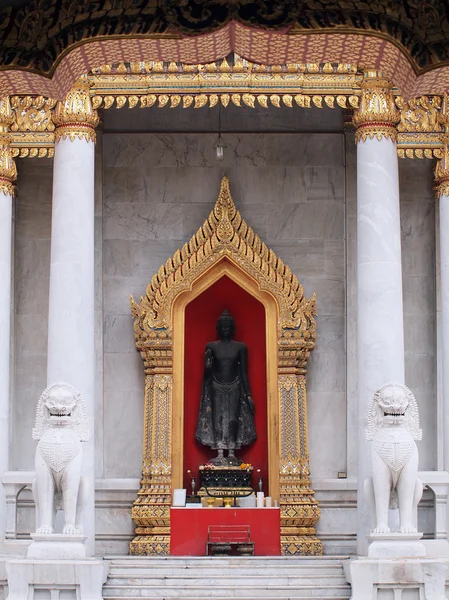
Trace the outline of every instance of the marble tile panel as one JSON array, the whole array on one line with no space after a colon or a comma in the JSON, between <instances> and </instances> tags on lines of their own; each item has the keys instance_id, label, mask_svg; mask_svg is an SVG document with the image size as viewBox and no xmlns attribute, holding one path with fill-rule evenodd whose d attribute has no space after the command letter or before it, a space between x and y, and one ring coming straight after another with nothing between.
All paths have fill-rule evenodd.
<instances>
[{"instance_id":1,"label":"marble tile panel","mask_svg":"<svg viewBox=\"0 0 449 600\"><path fill-rule=\"evenodd\" d=\"M32 440L32 428L34 427L36 406L40 395L43 391L41 386L27 386L18 384L15 388L14 393L14 409L13 432L12 461L12 468L19 470L33 470L34 466L34 457L36 446L36 441Z\"/></svg>"},{"instance_id":2,"label":"marble tile panel","mask_svg":"<svg viewBox=\"0 0 449 600\"><path fill-rule=\"evenodd\" d=\"M303 286L306 297L311 297L315 291L317 300L317 313L319 318L328 315L340 315L344 314L345 300L345 287L343 277L317 277L308 276L304 277L300 277L300 281Z\"/></svg>"},{"instance_id":3,"label":"marble tile panel","mask_svg":"<svg viewBox=\"0 0 449 600\"><path fill-rule=\"evenodd\" d=\"M122 535L127 534L131 536L134 532L132 519L129 517L132 505L121 508L108 506L102 507L97 507L95 518L95 530L97 535L108 535L112 536L116 534Z\"/></svg>"},{"instance_id":4,"label":"marble tile panel","mask_svg":"<svg viewBox=\"0 0 449 600\"><path fill-rule=\"evenodd\" d=\"M127 167L132 164L136 167L179 167L183 166L196 167L208 167L217 165L216 152L217 134L171 134L151 133L149 134L131 134L127 135L105 134L104 159L106 167ZM223 140L225 148L222 166L226 167L237 163L248 166L265 165L265 137L257 134L223 134Z\"/></svg>"},{"instance_id":5,"label":"marble tile panel","mask_svg":"<svg viewBox=\"0 0 449 600\"><path fill-rule=\"evenodd\" d=\"M307 167L304 169L305 173L305 180L307 201L320 200L329 200L329 168L320 166L315 167Z\"/></svg>"},{"instance_id":6,"label":"marble tile panel","mask_svg":"<svg viewBox=\"0 0 449 600\"><path fill-rule=\"evenodd\" d=\"M103 309L105 314L118 315L126 315L131 318L130 305L130 295L132 294L138 302L141 295L144 295L146 287L150 281L150 278L146 277L128 278L130 277L115 277L103 276Z\"/></svg>"},{"instance_id":7,"label":"marble tile panel","mask_svg":"<svg viewBox=\"0 0 449 600\"><path fill-rule=\"evenodd\" d=\"M41 315L29 314L16 314L14 317L14 325L15 341L14 339L16 357L31 355L46 355L47 351L48 331L48 316L45 314Z\"/></svg>"},{"instance_id":8,"label":"marble tile panel","mask_svg":"<svg viewBox=\"0 0 449 600\"><path fill-rule=\"evenodd\" d=\"M104 471L105 477L139 477L141 473L143 429L143 418L144 398L142 393L136 390L125 391L109 390L105 392L104 405Z\"/></svg>"},{"instance_id":9,"label":"marble tile panel","mask_svg":"<svg viewBox=\"0 0 449 600\"><path fill-rule=\"evenodd\" d=\"M433 168L432 161L424 160L417 161L413 159L402 159L398 161L399 169L399 179L401 203L406 202L418 198L431 198L433 193Z\"/></svg>"},{"instance_id":10,"label":"marble tile panel","mask_svg":"<svg viewBox=\"0 0 449 600\"><path fill-rule=\"evenodd\" d=\"M137 391L141 393L144 398L144 382L145 376L143 362L137 349L134 353L105 353L104 358L104 388L106 393L116 391Z\"/></svg>"},{"instance_id":11,"label":"marble tile panel","mask_svg":"<svg viewBox=\"0 0 449 600\"><path fill-rule=\"evenodd\" d=\"M20 356L15 365L15 374L16 380L21 386L25 386L33 389L37 388L43 391L47 384L47 358L46 354L26 354Z\"/></svg>"},{"instance_id":12,"label":"marble tile panel","mask_svg":"<svg viewBox=\"0 0 449 600\"><path fill-rule=\"evenodd\" d=\"M17 279L15 283L15 304L17 313L26 314L32 313L36 315L48 314L49 283L49 279L43 277L41 278L29 278Z\"/></svg>"},{"instance_id":13,"label":"marble tile panel","mask_svg":"<svg viewBox=\"0 0 449 600\"><path fill-rule=\"evenodd\" d=\"M330 239L342 239L344 235L344 209L342 205L334 202L317 202L304 204L268 205L269 212L271 216L268 226L268 240L277 240L321 238Z\"/></svg>"},{"instance_id":14,"label":"marble tile panel","mask_svg":"<svg viewBox=\"0 0 449 600\"><path fill-rule=\"evenodd\" d=\"M105 211L103 234L103 239L132 239L144 241L150 239L156 240L163 239L180 239L182 235L182 206L175 204L163 203L155 205L147 203L128 203L116 204L113 212L108 206Z\"/></svg>"},{"instance_id":15,"label":"marble tile panel","mask_svg":"<svg viewBox=\"0 0 449 600\"><path fill-rule=\"evenodd\" d=\"M433 199L427 202L423 201L405 202L401 202L401 242L403 273L406 275L429 275L435 268L435 207Z\"/></svg>"},{"instance_id":16,"label":"marble tile panel","mask_svg":"<svg viewBox=\"0 0 449 600\"><path fill-rule=\"evenodd\" d=\"M146 279L146 283L149 283L154 275L159 269L161 265L165 264L168 259L171 258L178 248L181 248L185 241L187 241L191 236L202 225L203 221L199 221L197 226L192 233L177 240L160 239L156 241L150 240L141 242L141 261L138 273L139 277Z\"/></svg>"},{"instance_id":17,"label":"marble tile panel","mask_svg":"<svg viewBox=\"0 0 449 600\"><path fill-rule=\"evenodd\" d=\"M269 216L267 207L270 205L243 205L239 207L242 217L253 230L255 234L257 234L264 241L267 237L267 233Z\"/></svg>"},{"instance_id":18,"label":"marble tile panel","mask_svg":"<svg viewBox=\"0 0 449 600\"><path fill-rule=\"evenodd\" d=\"M423 433L422 440L417 442L419 455L419 470L433 470L437 469L437 424L436 401L436 394L424 391L415 393L419 409L420 424Z\"/></svg>"},{"instance_id":19,"label":"marble tile panel","mask_svg":"<svg viewBox=\"0 0 449 600\"><path fill-rule=\"evenodd\" d=\"M51 211L50 207L42 209L37 206L28 207L18 204L17 203L15 210L16 234L17 238L22 240L29 239L50 239L51 233Z\"/></svg>"},{"instance_id":20,"label":"marble tile panel","mask_svg":"<svg viewBox=\"0 0 449 600\"><path fill-rule=\"evenodd\" d=\"M436 378L436 358L435 353L431 354L405 351L405 381L407 386L417 395L421 392L434 392L436 398L436 390L435 386ZM434 408L436 412L436 399Z\"/></svg>"},{"instance_id":21,"label":"marble tile panel","mask_svg":"<svg viewBox=\"0 0 449 600\"><path fill-rule=\"evenodd\" d=\"M218 163L210 167L183 167L171 168L151 167L142 172L140 178L135 178L133 182L127 181L127 201L136 201L172 203L206 203L211 207L216 200L220 189L220 183L225 169Z\"/></svg>"},{"instance_id":22,"label":"marble tile panel","mask_svg":"<svg viewBox=\"0 0 449 600\"><path fill-rule=\"evenodd\" d=\"M29 278L48 278L50 271L50 238L38 239L34 238L30 239L25 238L17 240L14 257L14 273L16 279Z\"/></svg>"},{"instance_id":23,"label":"marble tile panel","mask_svg":"<svg viewBox=\"0 0 449 600\"><path fill-rule=\"evenodd\" d=\"M267 142L266 165L299 166L343 166L343 134L297 134L293 135L285 134L271 134Z\"/></svg>"},{"instance_id":24,"label":"marble tile panel","mask_svg":"<svg viewBox=\"0 0 449 600\"><path fill-rule=\"evenodd\" d=\"M426 276L407 276L403 277L403 295L404 313L410 314L414 314L418 316L424 313L433 313L435 309L435 280L434 275L430 274Z\"/></svg>"},{"instance_id":25,"label":"marble tile panel","mask_svg":"<svg viewBox=\"0 0 449 600\"><path fill-rule=\"evenodd\" d=\"M335 166L329 168L329 180L328 195L328 199L337 201L344 202L345 198L345 166Z\"/></svg>"},{"instance_id":26,"label":"marble tile panel","mask_svg":"<svg viewBox=\"0 0 449 600\"><path fill-rule=\"evenodd\" d=\"M338 315L322 316L318 315L316 319L316 350L313 351L335 353L345 353L345 318L343 314Z\"/></svg>"},{"instance_id":27,"label":"marble tile panel","mask_svg":"<svg viewBox=\"0 0 449 600\"><path fill-rule=\"evenodd\" d=\"M305 168L277 166L268 168L264 167L244 167L239 164L226 172L230 180L232 197L239 206L250 204L306 203L306 195Z\"/></svg>"},{"instance_id":28,"label":"marble tile panel","mask_svg":"<svg viewBox=\"0 0 449 600\"><path fill-rule=\"evenodd\" d=\"M324 248L325 252L325 260L324 271L327 276L338 276L343 277L345 273L345 262L346 256L345 245L345 241L341 239L336 240L333 239L329 240L325 240L325 244Z\"/></svg>"},{"instance_id":29,"label":"marble tile panel","mask_svg":"<svg viewBox=\"0 0 449 600\"><path fill-rule=\"evenodd\" d=\"M190 203L182 205L183 219L183 234L182 241L185 242L191 238L205 221L213 208L213 203L209 204L203 203Z\"/></svg>"},{"instance_id":30,"label":"marble tile panel","mask_svg":"<svg viewBox=\"0 0 449 600\"><path fill-rule=\"evenodd\" d=\"M325 392L315 393L309 392L307 397L309 434L309 446L311 473L313 478L329 477L336 478L338 471L346 471L346 396L344 392Z\"/></svg>"},{"instance_id":31,"label":"marble tile panel","mask_svg":"<svg viewBox=\"0 0 449 600\"><path fill-rule=\"evenodd\" d=\"M104 275L113 276L119 276L132 277L138 275L141 267L142 259L142 243L136 240L118 239L106 239L103 243L103 271Z\"/></svg>"},{"instance_id":32,"label":"marble tile panel","mask_svg":"<svg viewBox=\"0 0 449 600\"><path fill-rule=\"evenodd\" d=\"M103 377L103 310L96 310L94 314L95 330L95 363L94 414L95 422L94 433L95 455L95 477L103 477L103 437L104 433L103 426L103 390L104 386Z\"/></svg>"},{"instance_id":33,"label":"marble tile panel","mask_svg":"<svg viewBox=\"0 0 449 600\"><path fill-rule=\"evenodd\" d=\"M319 348L317 347L311 354L309 359L308 374L308 388L311 393L319 393L328 392L333 393L344 392L346 389L346 357L344 351L340 348L330 352L322 343Z\"/></svg>"},{"instance_id":34,"label":"marble tile panel","mask_svg":"<svg viewBox=\"0 0 449 600\"><path fill-rule=\"evenodd\" d=\"M103 204L106 205L114 204L118 202L124 202L128 200L128 197L126 191L126 181L129 171L132 171L135 177L139 177L141 173L141 169L133 169L130 167L109 167L105 166L103 172Z\"/></svg>"},{"instance_id":35,"label":"marble tile panel","mask_svg":"<svg viewBox=\"0 0 449 600\"><path fill-rule=\"evenodd\" d=\"M404 313L404 337L405 349L408 353L425 350L428 355L436 356L436 315L431 313L423 313L419 315Z\"/></svg>"},{"instance_id":36,"label":"marble tile panel","mask_svg":"<svg viewBox=\"0 0 449 600\"><path fill-rule=\"evenodd\" d=\"M289 241L283 242L277 242L269 244L270 247L283 262L298 276L300 283L302 283L302 278L306 276L313 276L319 273L325 273L325 242L321 239L299 239L294 242Z\"/></svg>"},{"instance_id":37,"label":"marble tile panel","mask_svg":"<svg viewBox=\"0 0 449 600\"><path fill-rule=\"evenodd\" d=\"M133 352L135 351L135 346L133 326L133 322L130 314L124 315L105 314L104 319L104 327L103 331L104 339L104 352L120 353Z\"/></svg>"}]
</instances>

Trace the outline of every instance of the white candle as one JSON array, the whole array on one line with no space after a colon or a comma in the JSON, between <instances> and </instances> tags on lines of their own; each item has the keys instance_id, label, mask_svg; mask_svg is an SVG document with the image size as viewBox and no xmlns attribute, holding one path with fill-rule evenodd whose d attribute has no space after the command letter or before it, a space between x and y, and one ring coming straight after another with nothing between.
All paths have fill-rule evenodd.
<instances>
[{"instance_id":1,"label":"white candle","mask_svg":"<svg viewBox=\"0 0 449 600\"><path fill-rule=\"evenodd\" d=\"M272 506L272 498L270 497L266 497L265 500L265 505L267 508L271 508Z\"/></svg>"},{"instance_id":2,"label":"white candle","mask_svg":"<svg viewBox=\"0 0 449 600\"><path fill-rule=\"evenodd\" d=\"M264 492L257 492L257 507L259 508L263 508L264 506Z\"/></svg>"}]
</instances>

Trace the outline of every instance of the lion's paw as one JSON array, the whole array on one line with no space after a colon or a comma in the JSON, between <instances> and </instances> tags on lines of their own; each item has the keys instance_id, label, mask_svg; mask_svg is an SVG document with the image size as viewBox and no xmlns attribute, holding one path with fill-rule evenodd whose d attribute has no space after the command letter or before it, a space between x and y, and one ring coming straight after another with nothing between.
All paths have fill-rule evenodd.
<instances>
[{"instance_id":1,"label":"lion's paw","mask_svg":"<svg viewBox=\"0 0 449 600\"><path fill-rule=\"evenodd\" d=\"M53 534L54 532L54 531L53 527L45 526L40 526L36 531L37 534L46 535Z\"/></svg>"},{"instance_id":2,"label":"lion's paw","mask_svg":"<svg viewBox=\"0 0 449 600\"><path fill-rule=\"evenodd\" d=\"M390 528L386 525L382 525L384 526L377 527L372 530L371 533L376 534L389 534L390 532Z\"/></svg>"},{"instance_id":3,"label":"lion's paw","mask_svg":"<svg viewBox=\"0 0 449 600\"><path fill-rule=\"evenodd\" d=\"M79 529L73 525L69 524L68 524L64 526L62 533L65 535L78 535L81 533Z\"/></svg>"},{"instance_id":4,"label":"lion's paw","mask_svg":"<svg viewBox=\"0 0 449 600\"><path fill-rule=\"evenodd\" d=\"M399 528L399 533L406 534L413 534L417 533L417 529L415 527L411 526L404 526Z\"/></svg>"}]
</instances>

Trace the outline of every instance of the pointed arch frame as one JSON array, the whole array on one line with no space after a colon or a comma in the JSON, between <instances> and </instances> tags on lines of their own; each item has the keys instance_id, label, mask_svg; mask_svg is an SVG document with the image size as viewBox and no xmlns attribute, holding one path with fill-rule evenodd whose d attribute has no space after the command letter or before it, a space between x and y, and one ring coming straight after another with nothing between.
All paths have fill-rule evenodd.
<instances>
[{"instance_id":1,"label":"pointed arch frame","mask_svg":"<svg viewBox=\"0 0 449 600\"><path fill-rule=\"evenodd\" d=\"M281 515L281 548L283 554L322 555L322 544L315 536L320 513L310 482L307 426L306 373L308 358L315 345L316 296L307 299L297 278L276 254L266 246L242 218L231 197L228 179L224 176L217 201L209 216L194 236L163 265L153 277L139 303L130 297L136 344L144 362L145 376L144 440L141 488L131 514L136 527L136 536L130 544L131 555L170 554L170 509L172 489L179 485L182 454L183 358L184 309L189 302L226 272L238 283L246 282L252 294L264 304L267 317L268 389L269 441L276 446L270 454L270 491L278 492Z\"/></svg>"}]
</instances>

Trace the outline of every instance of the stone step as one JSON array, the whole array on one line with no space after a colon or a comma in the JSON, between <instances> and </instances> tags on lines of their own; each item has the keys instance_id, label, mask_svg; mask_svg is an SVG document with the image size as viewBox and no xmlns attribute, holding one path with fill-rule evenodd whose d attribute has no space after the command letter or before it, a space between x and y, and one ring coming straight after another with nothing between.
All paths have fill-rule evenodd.
<instances>
[{"instance_id":1,"label":"stone step","mask_svg":"<svg viewBox=\"0 0 449 600\"><path fill-rule=\"evenodd\" d=\"M249 586L241 586L234 588L227 586L204 587L200 586L186 586L177 588L128 585L129 586L110 586L106 584L103 589L103 598L137 598L141 597L152 598L178 598L214 598L234 598L242 599L255 598L333 598L337 597L350 598L350 589L348 585L332 585L328 586L322 585L318 586L314 585L293 587L287 586L272 586L268 588Z\"/></svg>"},{"instance_id":2,"label":"stone step","mask_svg":"<svg viewBox=\"0 0 449 600\"><path fill-rule=\"evenodd\" d=\"M134 578L139 577L154 577L156 573L158 577L213 577L223 575L224 569L211 566L207 568L189 567L178 568L174 567L170 568L157 568L140 566L131 569L126 567L111 566L109 572L109 577L130 577ZM337 575L342 573L342 565L333 565L328 567L311 567L307 568L293 567L281 567L259 568L243 567L237 566L232 569L233 574L247 577L266 576L286 576L284 577L311 575L315 576L326 575Z\"/></svg>"},{"instance_id":3,"label":"stone step","mask_svg":"<svg viewBox=\"0 0 449 600\"><path fill-rule=\"evenodd\" d=\"M108 582L107 586L126 586L131 584L146 587L157 587L164 586L168 587L191 586L195 585L199 587L203 586L212 587L218 586L239 587L242 585L264 588L269 588L275 586L294 586L309 585L313 586L328 585L345 585L346 581L343 574L332 576L323 575L319 576L304 575L300 577L283 577L278 575L250 577L239 575L223 575L220 577L192 577L188 578L184 577L155 577L153 574L146 577L141 576L137 578L131 577L121 578L109 576Z\"/></svg>"}]
</instances>

